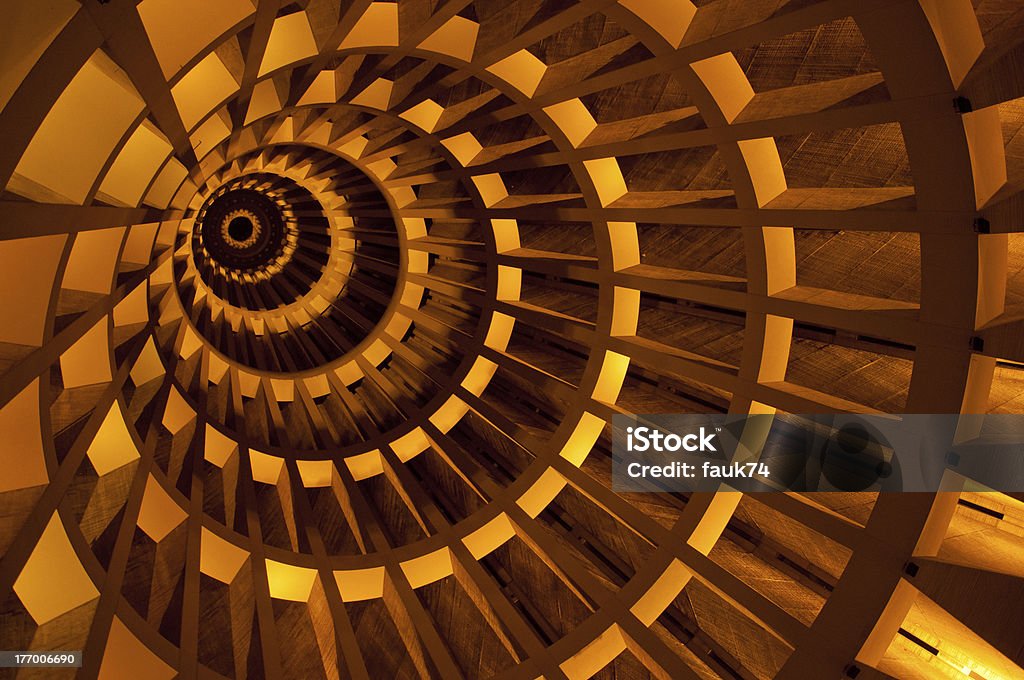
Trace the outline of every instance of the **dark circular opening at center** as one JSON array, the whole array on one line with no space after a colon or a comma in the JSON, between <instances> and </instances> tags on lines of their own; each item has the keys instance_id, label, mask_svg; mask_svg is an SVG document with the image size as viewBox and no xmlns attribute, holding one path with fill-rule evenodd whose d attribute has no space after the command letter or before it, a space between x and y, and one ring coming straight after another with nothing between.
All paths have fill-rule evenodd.
<instances>
[{"instance_id":1,"label":"dark circular opening at center","mask_svg":"<svg viewBox=\"0 0 1024 680\"><path fill-rule=\"evenodd\" d=\"M240 216L232 219L228 226L228 233L232 239L243 242L251 238L254 228L252 221L247 217Z\"/></svg>"}]
</instances>

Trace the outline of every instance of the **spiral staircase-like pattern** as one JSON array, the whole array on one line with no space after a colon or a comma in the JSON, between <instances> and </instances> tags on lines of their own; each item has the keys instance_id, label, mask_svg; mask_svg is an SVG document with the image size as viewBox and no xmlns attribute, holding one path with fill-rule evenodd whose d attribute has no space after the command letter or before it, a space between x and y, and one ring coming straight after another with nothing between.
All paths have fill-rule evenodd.
<instances>
[{"instance_id":1,"label":"spiral staircase-like pattern","mask_svg":"<svg viewBox=\"0 0 1024 680\"><path fill-rule=\"evenodd\" d=\"M0 337L0 649L83 649L81 670L20 669L16 677L357 678L1015 678L1024 676L1024 495L994 493L963 477L938 494L810 493L623 494L612 491L610 421L618 413L1020 413L1024 402L1024 72L1024 2L988 0L398 0L44 0L10 0L0 56L0 306L7 316Z\"/></svg>"}]
</instances>

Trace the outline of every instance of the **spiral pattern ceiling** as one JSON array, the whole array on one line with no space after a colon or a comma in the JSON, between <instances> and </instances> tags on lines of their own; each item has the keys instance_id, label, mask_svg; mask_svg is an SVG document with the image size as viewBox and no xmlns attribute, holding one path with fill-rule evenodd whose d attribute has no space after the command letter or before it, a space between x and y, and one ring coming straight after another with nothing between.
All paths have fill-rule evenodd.
<instances>
[{"instance_id":1,"label":"spiral pattern ceiling","mask_svg":"<svg viewBox=\"0 0 1024 680\"><path fill-rule=\"evenodd\" d=\"M1022 678L1024 495L993 493L962 477L941 494L807 493L628 494L612 492L610 422L615 413L1016 413L1024 403L1024 244L1019 235L1024 214L1024 3L1017 0L398 0L7 0L0 53L0 304L7 316L0 330L0 649L84 651L81 670L20 670L16 676L266 678Z\"/></svg>"}]
</instances>

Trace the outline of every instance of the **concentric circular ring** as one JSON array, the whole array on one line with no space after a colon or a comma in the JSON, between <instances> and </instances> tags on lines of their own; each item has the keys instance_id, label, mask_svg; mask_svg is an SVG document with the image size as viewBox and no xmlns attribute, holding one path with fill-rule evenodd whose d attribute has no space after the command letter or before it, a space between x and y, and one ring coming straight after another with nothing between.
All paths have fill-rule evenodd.
<instances>
[{"instance_id":1,"label":"concentric circular ring","mask_svg":"<svg viewBox=\"0 0 1024 680\"><path fill-rule=\"evenodd\" d=\"M262 223L257 215L250 210L240 209L228 213L222 221L221 226L221 240L238 249L243 250L252 246L260 239L263 231Z\"/></svg>"}]
</instances>

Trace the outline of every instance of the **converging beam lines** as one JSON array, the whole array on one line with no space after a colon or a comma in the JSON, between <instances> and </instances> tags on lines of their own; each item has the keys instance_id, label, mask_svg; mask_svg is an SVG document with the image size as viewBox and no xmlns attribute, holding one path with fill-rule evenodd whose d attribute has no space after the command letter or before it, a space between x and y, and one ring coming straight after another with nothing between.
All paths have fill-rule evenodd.
<instances>
[{"instance_id":1,"label":"converging beam lines","mask_svg":"<svg viewBox=\"0 0 1024 680\"><path fill-rule=\"evenodd\" d=\"M965 227L972 224L976 213L965 208L961 211L893 210L865 208L856 210L785 209L668 207L664 208L618 208L613 206L601 208L553 207L541 205L507 208L474 208L461 206L449 208L400 208L398 212L404 217L438 220L463 219L477 220L510 219L544 222L634 222L719 227L758 227L782 224L798 228L836 231L840 230L946 234L963 233ZM380 218L387 215L384 211L353 209L348 212L354 217Z\"/></svg>"},{"instance_id":2,"label":"converging beam lines","mask_svg":"<svg viewBox=\"0 0 1024 680\"><path fill-rule=\"evenodd\" d=\"M185 216L182 210L161 210L154 208L125 208L97 205L85 206L62 204L50 204L20 201L0 201L0 240L27 238L52 234L71 234L114 227L178 220Z\"/></svg>"}]
</instances>

